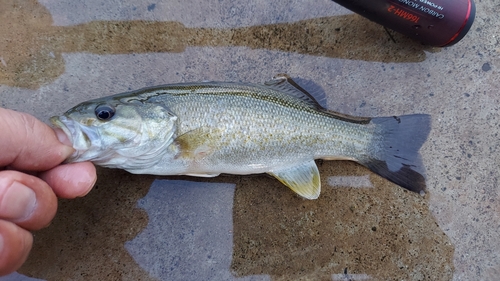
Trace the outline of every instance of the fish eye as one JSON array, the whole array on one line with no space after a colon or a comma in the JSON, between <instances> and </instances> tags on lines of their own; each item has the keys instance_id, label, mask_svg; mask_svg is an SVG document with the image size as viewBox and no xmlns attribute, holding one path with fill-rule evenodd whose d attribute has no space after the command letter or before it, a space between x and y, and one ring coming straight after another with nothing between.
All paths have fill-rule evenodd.
<instances>
[{"instance_id":1,"label":"fish eye","mask_svg":"<svg viewBox=\"0 0 500 281\"><path fill-rule=\"evenodd\" d=\"M96 117L100 120L105 121L109 120L113 117L115 113L115 109L112 107L108 105L100 105L96 107L95 112Z\"/></svg>"}]
</instances>

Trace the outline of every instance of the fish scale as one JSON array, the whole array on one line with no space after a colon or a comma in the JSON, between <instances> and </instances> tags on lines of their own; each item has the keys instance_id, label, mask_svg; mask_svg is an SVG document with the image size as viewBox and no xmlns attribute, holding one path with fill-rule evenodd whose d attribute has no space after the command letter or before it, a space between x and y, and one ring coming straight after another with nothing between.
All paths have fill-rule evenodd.
<instances>
[{"instance_id":1,"label":"fish scale","mask_svg":"<svg viewBox=\"0 0 500 281\"><path fill-rule=\"evenodd\" d=\"M231 89L221 88L218 96L208 96L198 93L180 97L174 97L164 105L171 109L178 117L179 129L177 135L181 135L197 128L211 126L220 127L221 141L232 140L230 146L216 145L221 148L206 161L208 165L213 158L212 164L221 160L224 155L230 156L237 161L225 163L229 165L241 165L260 164L264 161L268 162L274 159L262 159L271 155L281 162L286 163L282 157L297 158L317 158L316 154L323 155L343 155L349 157L360 153L354 149L356 142L368 142L370 134L362 134L363 128L357 130L346 128L359 125L339 121L333 118L326 118L321 114L307 113L299 114L285 105L247 99L238 99L228 94ZM245 140L257 145L257 148L246 153L244 158L237 154L255 147L253 146L242 147L240 143ZM216 109L210 108L210 104L215 104L222 99L226 100L225 107ZM340 130L356 133L341 138L336 134L331 133ZM256 117L254 108L259 108L260 118ZM202 98L204 102L192 102L198 98ZM224 167L224 172L230 172L229 167ZM345 143L335 139L346 139ZM185 128L181 124L189 124ZM192 112L188 109L197 108ZM230 122L217 122L230 120ZM330 128L326 132L325 128ZM246 130L246 134L241 133Z\"/></svg>"}]
</instances>

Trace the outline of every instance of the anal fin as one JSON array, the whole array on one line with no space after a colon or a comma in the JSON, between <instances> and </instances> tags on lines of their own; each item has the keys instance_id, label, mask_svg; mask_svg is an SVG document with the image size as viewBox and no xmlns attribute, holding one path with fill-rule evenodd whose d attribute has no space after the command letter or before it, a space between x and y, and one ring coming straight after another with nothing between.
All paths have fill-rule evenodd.
<instances>
[{"instance_id":1,"label":"anal fin","mask_svg":"<svg viewBox=\"0 0 500 281\"><path fill-rule=\"evenodd\" d=\"M307 199L316 199L319 197L321 190L321 185L319 172L315 162L312 160L293 167L281 170L274 170L267 173L273 176L296 193L301 196Z\"/></svg>"}]
</instances>

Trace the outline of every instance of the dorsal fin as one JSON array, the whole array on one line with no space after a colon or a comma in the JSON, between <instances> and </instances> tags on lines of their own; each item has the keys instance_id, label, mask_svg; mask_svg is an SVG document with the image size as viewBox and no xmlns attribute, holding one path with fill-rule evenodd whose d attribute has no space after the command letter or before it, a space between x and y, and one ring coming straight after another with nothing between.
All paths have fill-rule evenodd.
<instances>
[{"instance_id":1,"label":"dorsal fin","mask_svg":"<svg viewBox=\"0 0 500 281\"><path fill-rule=\"evenodd\" d=\"M270 89L282 92L296 98L312 108L316 109L329 114L333 117L342 120L350 122L362 124L366 124L370 122L371 118L365 117L361 117L353 116L329 110L322 106L315 97L317 95L322 103L326 103L326 97L320 86L312 82L304 82L304 84L307 84L308 88L312 88L315 92L314 96L307 91L295 82L289 75L285 74L278 74L268 81L264 83L264 86ZM320 89L313 89L318 88Z\"/></svg>"},{"instance_id":2,"label":"dorsal fin","mask_svg":"<svg viewBox=\"0 0 500 281\"><path fill-rule=\"evenodd\" d=\"M313 96L300 86L294 81L293 81L289 75L285 74L279 74L274 76L271 80L265 82L264 85L269 88L275 90L285 93L291 96L295 97L304 102L308 105L315 108L324 109L317 101Z\"/></svg>"},{"instance_id":3,"label":"dorsal fin","mask_svg":"<svg viewBox=\"0 0 500 281\"><path fill-rule=\"evenodd\" d=\"M298 77L293 77L292 80L294 82L301 88L305 90L309 95L313 97L314 100L318 103L319 103L322 108L327 108L327 98L325 93L322 87L318 84L312 80L302 78Z\"/></svg>"}]
</instances>

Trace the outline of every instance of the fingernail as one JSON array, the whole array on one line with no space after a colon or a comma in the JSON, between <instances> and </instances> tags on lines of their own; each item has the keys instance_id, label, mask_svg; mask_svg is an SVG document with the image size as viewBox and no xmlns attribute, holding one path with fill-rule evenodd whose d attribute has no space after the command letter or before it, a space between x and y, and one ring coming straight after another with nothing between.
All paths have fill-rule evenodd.
<instances>
[{"instance_id":1,"label":"fingernail","mask_svg":"<svg viewBox=\"0 0 500 281\"><path fill-rule=\"evenodd\" d=\"M64 156L66 158L73 154L75 150L74 149L70 140L66 134L60 129L56 129L58 128L54 129L56 136L61 143L65 145L64 147L64 151L62 153Z\"/></svg>"},{"instance_id":2,"label":"fingernail","mask_svg":"<svg viewBox=\"0 0 500 281\"><path fill-rule=\"evenodd\" d=\"M11 186L7 188L7 190L3 196L3 199L0 206L0 217L5 219L22 220L29 217L33 213L36 206L36 196L34 191L28 187L18 182L14 181Z\"/></svg>"},{"instance_id":3,"label":"fingernail","mask_svg":"<svg viewBox=\"0 0 500 281\"><path fill-rule=\"evenodd\" d=\"M72 146L72 144L70 140L64 131L60 129L56 128L54 130L59 141L64 144L68 146Z\"/></svg>"}]
</instances>

